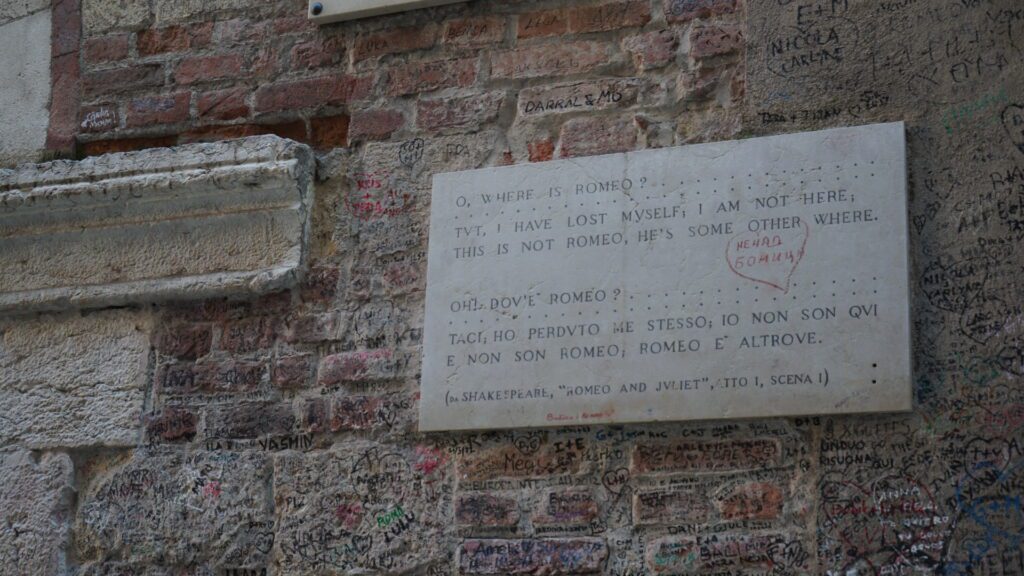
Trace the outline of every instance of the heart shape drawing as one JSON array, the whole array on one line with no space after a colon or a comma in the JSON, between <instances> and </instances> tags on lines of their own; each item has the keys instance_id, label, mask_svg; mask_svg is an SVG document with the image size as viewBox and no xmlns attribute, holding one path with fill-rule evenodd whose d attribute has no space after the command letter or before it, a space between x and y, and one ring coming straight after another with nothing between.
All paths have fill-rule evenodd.
<instances>
[{"instance_id":1,"label":"heart shape drawing","mask_svg":"<svg viewBox=\"0 0 1024 576\"><path fill-rule=\"evenodd\" d=\"M745 232L732 237L727 244L726 257L730 269L738 276L776 288L784 292L788 292L791 278L803 256L809 234L809 225L801 219L799 227L782 230Z\"/></svg>"},{"instance_id":2,"label":"heart shape drawing","mask_svg":"<svg viewBox=\"0 0 1024 576\"><path fill-rule=\"evenodd\" d=\"M630 479L630 473L628 468L619 468L614 470L606 472L602 477L602 484L609 492L618 496L629 483Z\"/></svg>"},{"instance_id":3,"label":"heart shape drawing","mask_svg":"<svg viewBox=\"0 0 1024 576\"><path fill-rule=\"evenodd\" d=\"M1004 109L1001 116L1003 126L1011 140L1020 152L1024 153L1024 106L1017 104L1011 104Z\"/></svg>"}]
</instances>

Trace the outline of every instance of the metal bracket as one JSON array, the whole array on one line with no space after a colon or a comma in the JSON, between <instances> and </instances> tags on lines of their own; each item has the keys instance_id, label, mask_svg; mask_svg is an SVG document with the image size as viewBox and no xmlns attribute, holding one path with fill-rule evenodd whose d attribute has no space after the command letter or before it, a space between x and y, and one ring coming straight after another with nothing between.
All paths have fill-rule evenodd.
<instances>
[{"instance_id":1,"label":"metal bracket","mask_svg":"<svg viewBox=\"0 0 1024 576\"><path fill-rule=\"evenodd\" d=\"M442 5L456 3L465 0L310 0L308 11L309 19L319 24L343 21Z\"/></svg>"}]
</instances>

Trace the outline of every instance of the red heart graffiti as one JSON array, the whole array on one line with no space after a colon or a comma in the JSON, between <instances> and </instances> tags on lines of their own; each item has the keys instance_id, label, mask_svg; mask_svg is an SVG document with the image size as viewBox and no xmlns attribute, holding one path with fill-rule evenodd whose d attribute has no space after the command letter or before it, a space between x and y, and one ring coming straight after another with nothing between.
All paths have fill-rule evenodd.
<instances>
[{"instance_id":1,"label":"red heart graffiti","mask_svg":"<svg viewBox=\"0 0 1024 576\"><path fill-rule=\"evenodd\" d=\"M803 256L809 234L809 225L801 220L801 227L775 231L744 232L735 236L728 241L726 252L727 263L732 271L743 278L771 286L788 293L791 278Z\"/></svg>"}]
</instances>

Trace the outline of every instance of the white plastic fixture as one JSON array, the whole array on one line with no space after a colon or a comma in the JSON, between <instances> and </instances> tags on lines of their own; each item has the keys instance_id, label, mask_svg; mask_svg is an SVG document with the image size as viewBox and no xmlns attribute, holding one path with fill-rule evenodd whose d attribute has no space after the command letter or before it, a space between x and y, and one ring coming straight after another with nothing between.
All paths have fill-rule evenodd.
<instances>
[{"instance_id":1,"label":"white plastic fixture","mask_svg":"<svg viewBox=\"0 0 1024 576\"><path fill-rule=\"evenodd\" d=\"M318 24L323 24L418 9L459 2L465 0L310 0L308 6L308 17Z\"/></svg>"}]
</instances>

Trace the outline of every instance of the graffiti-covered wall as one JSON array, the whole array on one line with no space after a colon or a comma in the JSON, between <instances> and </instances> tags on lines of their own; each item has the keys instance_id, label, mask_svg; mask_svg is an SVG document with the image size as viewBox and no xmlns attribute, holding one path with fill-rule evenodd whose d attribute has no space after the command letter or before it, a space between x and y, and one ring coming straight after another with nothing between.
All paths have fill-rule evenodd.
<instances>
[{"instance_id":1,"label":"graffiti-covered wall","mask_svg":"<svg viewBox=\"0 0 1024 576\"><path fill-rule=\"evenodd\" d=\"M65 230L45 262L84 287L117 279L119 299L83 309L7 314L0 320L0 573L168 576L415 574L997 575L1024 574L1024 9L1017 0L481 0L319 27L309 23L301 0L56 0L46 13L52 17L49 115L19 159L47 142L48 155L91 159L3 173L2 195L31 182L65 186L71 172L105 191L155 189L172 196L207 170L222 170L202 188L202 199L230 189L233 205L158 203L174 223L233 210L225 225L126 233L92 251L67 248L78 232ZM907 414L421 434L417 429L431 176L439 172L898 120L907 122L915 409ZM225 144L179 152L188 167L162 161L164 151L101 155L264 134L300 141L315 151L307 231L252 224L241 237L233 223L271 209L241 193L269 171L295 176L279 154L253 160ZM300 235L304 249L296 287L224 281L223 275L270 265L248 247L263 237L285 256ZM153 303L133 297L127 267L195 277ZM4 259L3 292L35 272L32 249ZM0 61L21 66L19 51L3 51ZM0 0L0 14L32 11ZM23 210L7 195L0 210ZM53 224L40 216L39 235Z\"/></svg>"}]
</instances>

